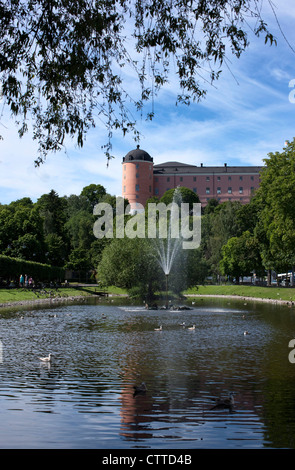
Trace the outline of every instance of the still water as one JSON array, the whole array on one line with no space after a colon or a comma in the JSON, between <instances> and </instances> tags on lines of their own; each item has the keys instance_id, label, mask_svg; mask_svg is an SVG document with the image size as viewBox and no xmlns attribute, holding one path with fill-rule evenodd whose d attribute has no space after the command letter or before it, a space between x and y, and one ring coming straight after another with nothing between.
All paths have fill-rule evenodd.
<instances>
[{"instance_id":1,"label":"still water","mask_svg":"<svg viewBox=\"0 0 295 470\"><path fill-rule=\"evenodd\" d=\"M197 299L189 311L146 310L140 305L122 305L116 300L103 303L96 301L87 304L40 308L28 310L10 309L0 311L0 448L109 449L132 449L265 448L295 448L295 365L289 362L289 341L295 337L295 308L238 301ZM217 397L227 397L232 390L235 401L233 409L212 409ZM146 382L147 390L144 395L133 396L133 385ZM52 362L48 365L41 362L38 356L47 356L49 352L53 354ZM153 331L161 325L163 331ZM195 323L195 330L187 329Z\"/></svg>"}]
</instances>

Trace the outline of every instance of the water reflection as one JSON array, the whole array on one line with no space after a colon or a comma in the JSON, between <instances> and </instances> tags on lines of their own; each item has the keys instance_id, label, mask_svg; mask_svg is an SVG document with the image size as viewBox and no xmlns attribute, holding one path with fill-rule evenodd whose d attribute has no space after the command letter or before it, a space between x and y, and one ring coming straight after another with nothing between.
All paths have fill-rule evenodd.
<instances>
[{"instance_id":1,"label":"water reflection","mask_svg":"<svg viewBox=\"0 0 295 470\"><path fill-rule=\"evenodd\" d=\"M295 321L295 310L271 305L219 301L197 301L190 311L146 311L142 306L97 303L27 310L2 310L0 314L0 340L3 346L0 367L0 409L1 413L0 446L15 448L130 448L135 447L170 448L213 448L294 447L295 415L295 395L294 390L295 366L288 361L288 345L294 331ZM234 409L212 409L215 398L228 396L231 391L235 393ZM147 385L147 393L133 397L133 386L144 381ZM52 363L41 363L38 358L53 353ZM50 440L44 439L44 429L50 434ZM153 331L160 324L164 325L162 331ZM195 323L195 330L187 329Z\"/></svg>"}]
</instances>

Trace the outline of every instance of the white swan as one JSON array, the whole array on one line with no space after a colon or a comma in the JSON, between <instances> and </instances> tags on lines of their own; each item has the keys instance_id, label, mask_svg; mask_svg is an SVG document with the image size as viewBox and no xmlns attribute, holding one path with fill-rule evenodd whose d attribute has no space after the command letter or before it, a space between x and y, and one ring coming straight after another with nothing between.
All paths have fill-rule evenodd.
<instances>
[{"instance_id":1,"label":"white swan","mask_svg":"<svg viewBox=\"0 0 295 470\"><path fill-rule=\"evenodd\" d=\"M50 354L46 357L41 358L41 356L39 359L44 362L50 362L51 360L51 353L48 353Z\"/></svg>"}]
</instances>

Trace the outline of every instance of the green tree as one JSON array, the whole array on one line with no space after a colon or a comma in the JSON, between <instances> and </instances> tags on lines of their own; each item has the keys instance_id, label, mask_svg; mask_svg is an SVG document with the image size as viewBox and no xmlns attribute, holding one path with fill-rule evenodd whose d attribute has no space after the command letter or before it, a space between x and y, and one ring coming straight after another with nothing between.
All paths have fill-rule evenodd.
<instances>
[{"instance_id":1,"label":"green tree","mask_svg":"<svg viewBox=\"0 0 295 470\"><path fill-rule=\"evenodd\" d=\"M259 220L255 229L257 235L261 241L263 259L266 268L286 271L295 265L295 219L294 215L295 211L295 140L287 144L286 148L281 152L269 153L267 158L264 160L265 166L261 174L261 182L256 196L260 204Z\"/></svg>"},{"instance_id":2,"label":"green tree","mask_svg":"<svg viewBox=\"0 0 295 470\"><path fill-rule=\"evenodd\" d=\"M88 129L96 125L97 117L105 123L110 139L113 129L121 129L122 133L133 132L139 138L130 103L134 103L136 110L142 110L144 103L151 99L168 80L171 73L176 72L180 91L177 100L188 105L191 100L199 100L206 94L204 83L212 82L219 77L224 59L230 52L239 58L248 45L247 29L259 36L262 32L266 42L274 40L261 16L262 0L185 0L173 2L169 0L134 1L124 0L63 0L58 2L54 0L2 0L0 11L0 79L2 85L2 93L9 108L20 124L19 133L21 137L28 129L28 117L32 120L34 138L39 142L39 156L36 160L36 164L43 162L48 151L57 151L64 147L66 135L75 138L78 145L82 146ZM138 85L130 97L127 85L131 70L136 77ZM111 140L105 146L107 157L111 157ZM153 108L147 112L149 117L153 117ZM203 72L208 69L208 76L203 79ZM127 68L126 80L123 73Z\"/></svg>"},{"instance_id":3,"label":"green tree","mask_svg":"<svg viewBox=\"0 0 295 470\"><path fill-rule=\"evenodd\" d=\"M8 256L12 256L34 261L44 262L44 243L43 220L35 206L29 198L24 198L20 200L14 201L8 205L2 205L0 208L0 253Z\"/></svg>"},{"instance_id":4,"label":"green tree","mask_svg":"<svg viewBox=\"0 0 295 470\"><path fill-rule=\"evenodd\" d=\"M111 243L107 245L103 252L101 261L98 267L98 280L105 285L115 285L118 287L126 288L130 291L137 288L139 293L147 296L147 300L151 299L156 289L159 289L164 279L158 263L152 252L149 240L136 238L132 239L127 238L121 239L114 238Z\"/></svg>"},{"instance_id":5,"label":"green tree","mask_svg":"<svg viewBox=\"0 0 295 470\"><path fill-rule=\"evenodd\" d=\"M200 203L200 200L197 194L192 191L191 189L184 187L178 187L177 190L173 188L169 190L166 191L160 199L160 203L161 202L167 205L173 202L173 200L179 205L182 203L186 203L190 204L190 210L192 210L194 202L195 203Z\"/></svg>"},{"instance_id":6,"label":"green tree","mask_svg":"<svg viewBox=\"0 0 295 470\"><path fill-rule=\"evenodd\" d=\"M75 214L80 211L85 211L91 214L92 214L93 210L92 206L90 202L86 197L87 196L79 195L75 195L73 194L69 196L64 196L65 203L65 209L66 219L68 219Z\"/></svg>"},{"instance_id":7,"label":"green tree","mask_svg":"<svg viewBox=\"0 0 295 470\"><path fill-rule=\"evenodd\" d=\"M220 261L222 256L221 252L223 245L225 245L230 238L238 235L239 230L239 226L237 222L237 215L241 208L241 203L228 201L217 206L214 211L204 215L202 218L202 233L201 248L205 258L209 264L211 273L214 277L218 277L220 274Z\"/></svg>"},{"instance_id":8,"label":"green tree","mask_svg":"<svg viewBox=\"0 0 295 470\"><path fill-rule=\"evenodd\" d=\"M65 210L66 206L66 201L61 197L52 189L48 194L44 194L37 200L36 207L39 209L40 213L44 220L44 231L45 235L54 233L64 238L64 226L66 218Z\"/></svg>"},{"instance_id":9,"label":"green tree","mask_svg":"<svg viewBox=\"0 0 295 470\"><path fill-rule=\"evenodd\" d=\"M91 184L87 186L82 189L80 196L85 196L86 200L91 204L92 210L96 204L100 202L100 201L106 194L106 190L102 185L98 184Z\"/></svg>"},{"instance_id":10,"label":"green tree","mask_svg":"<svg viewBox=\"0 0 295 470\"><path fill-rule=\"evenodd\" d=\"M70 253L68 262L67 262L65 267L68 269L78 272L80 282L82 280L82 278L87 279L88 277L88 271L89 271L91 267L90 258L88 250L87 250L80 248L75 248Z\"/></svg>"},{"instance_id":11,"label":"green tree","mask_svg":"<svg viewBox=\"0 0 295 470\"><path fill-rule=\"evenodd\" d=\"M65 244L63 238L59 235L55 233L49 233L45 238L46 250L45 255L47 263L53 266L58 266L63 267L66 261L68 253L65 250Z\"/></svg>"},{"instance_id":12,"label":"green tree","mask_svg":"<svg viewBox=\"0 0 295 470\"><path fill-rule=\"evenodd\" d=\"M93 231L93 226L95 220L93 215L86 211L80 210L70 217L65 224L65 228L72 248L90 249L91 245L95 239Z\"/></svg>"},{"instance_id":13,"label":"green tree","mask_svg":"<svg viewBox=\"0 0 295 470\"><path fill-rule=\"evenodd\" d=\"M251 235L249 231L245 231L240 237L231 237L221 250L222 256L220 263L220 267L222 275L228 275L231 277L236 279L236 283L239 283L239 278L245 276L250 276L254 272L259 275L264 272L259 251L259 246L257 240Z\"/></svg>"}]
</instances>

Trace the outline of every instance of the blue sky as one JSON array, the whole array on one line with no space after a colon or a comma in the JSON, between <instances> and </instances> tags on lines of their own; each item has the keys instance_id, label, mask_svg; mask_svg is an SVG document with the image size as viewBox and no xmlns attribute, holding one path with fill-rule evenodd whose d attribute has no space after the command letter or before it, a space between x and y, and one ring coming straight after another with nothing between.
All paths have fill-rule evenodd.
<instances>
[{"instance_id":1,"label":"blue sky","mask_svg":"<svg viewBox=\"0 0 295 470\"><path fill-rule=\"evenodd\" d=\"M210 165L261 165L269 152L282 151L286 140L292 140L295 135L295 103L290 102L289 95L295 89L289 87L290 80L295 79L295 54L284 39L267 1L264 0L263 15L278 42L277 46L264 45L264 40L250 35L250 46L239 60L229 55L228 67L224 67L220 78L213 86L209 85L206 98L200 103L176 107L175 78L161 91L154 104L155 116L153 122L138 119L138 128L142 134L141 147L153 157L155 164L173 160L185 163ZM4 140L0 142L0 203L5 204L28 195L34 202L43 194L53 189L60 195L80 194L83 187L91 183L102 184L110 194L121 195L121 164L123 156L136 146L131 136L122 138L121 134L114 134L112 152L115 157L107 168L105 156L101 147L107 140L107 132L102 126L91 130L82 149L77 149L71 141L67 146L67 154L62 152L48 156L45 164L38 168L33 167L37 152L36 145L29 134L19 140L15 123L8 118L4 111L0 123ZM275 10L281 26L289 42L295 50L295 2L288 0L275 0Z\"/></svg>"}]
</instances>

